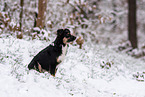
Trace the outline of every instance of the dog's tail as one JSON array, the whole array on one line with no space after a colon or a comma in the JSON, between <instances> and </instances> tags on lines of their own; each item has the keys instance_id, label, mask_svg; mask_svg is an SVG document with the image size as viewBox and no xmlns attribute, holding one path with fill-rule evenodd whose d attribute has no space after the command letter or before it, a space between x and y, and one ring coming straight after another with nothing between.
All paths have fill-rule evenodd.
<instances>
[{"instance_id":1,"label":"dog's tail","mask_svg":"<svg viewBox=\"0 0 145 97\"><path fill-rule=\"evenodd\" d=\"M35 69L35 65L38 63L33 60L29 63L28 67L29 71L31 69Z\"/></svg>"}]
</instances>

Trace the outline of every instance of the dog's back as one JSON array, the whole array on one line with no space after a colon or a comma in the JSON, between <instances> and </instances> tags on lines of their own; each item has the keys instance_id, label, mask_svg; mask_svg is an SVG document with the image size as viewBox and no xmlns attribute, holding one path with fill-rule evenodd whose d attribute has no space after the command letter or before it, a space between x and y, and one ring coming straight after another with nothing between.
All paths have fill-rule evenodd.
<instances>
[{"instance_id":1,"label":"dog's back","mask_svg":"<svg viewBox=\"0 0 145 97\"><path fill-rule=\"evenodd\" d=\"M39 65L40 63L41 67L47 71L48 71L53 75L54 75L56 66L60 63L57 62L57 58L60 54L61 56L62 51L61 53L61 48L52 46L53 45L51 45L47 47L38 53L32 60L28 66L29 69L35 69L39 71L41 71L39 69Z\"/></svg>"},{"instance_id":2,"label":"dog's back","mask_svg":"<svg viewBox=\"0 0 145 97\"><path fill-rule=\"evenodd\" d=\"M47 52L47 50L50 48L48 47L47 47L41 51L35 56L34 57L30 63L29 62L28 68L31 69L38 69L38 63L36 62L39 62L43 57L44 59Z\"/></svg>"}]
</instances>

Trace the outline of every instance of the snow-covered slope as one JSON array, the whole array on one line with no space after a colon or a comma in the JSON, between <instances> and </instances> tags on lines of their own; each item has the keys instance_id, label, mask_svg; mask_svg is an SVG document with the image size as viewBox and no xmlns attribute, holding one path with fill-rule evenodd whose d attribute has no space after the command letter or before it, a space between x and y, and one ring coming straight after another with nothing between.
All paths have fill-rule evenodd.
<instances>
[{"instance_id":1,"label":"snow-covered slope","mask_svg":"<svg viewBox=\"0 0 145 97\"><path fill-rule=\"evenodd\" d=\"M0 78L0 96L3 97L61 97L145 97L145 82L141 81L137 81L133 76L137 72L141 72L145 71L145 62L138 59L133 58L123 53L117 53L112 49L103 45L91 45L91 43L85 43L83 50L78 49L78 47L70 45L68 52L64 61L59 67L57 72L56 77L52 77L49 73L40 73L34 70L28 71L27 66L33 57L35 55L41 50L52 42L48 42L36 40L26 40L28 39L22 40L16 39L12 37L7 38L0 38Z\"/></svg>"}]
</instances>

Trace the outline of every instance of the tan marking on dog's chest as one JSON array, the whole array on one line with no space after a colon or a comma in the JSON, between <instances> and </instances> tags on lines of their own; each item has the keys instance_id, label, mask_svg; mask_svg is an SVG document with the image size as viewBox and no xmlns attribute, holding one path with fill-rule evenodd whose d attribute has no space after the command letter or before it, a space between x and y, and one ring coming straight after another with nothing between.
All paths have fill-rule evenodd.
<instances>
[{"instance_id":1,"label":"tan marking on dog's chest","mask_svg":"<svg viewBox=\"0 0 145 97\"><path fill-rule=\"evenodd\" d=\"M65 47L62 46L62 54L58 57L57 62L59 63L63 61L65 57L67 50L67 45L63 46Z\"/></svg>"}]
</instances>

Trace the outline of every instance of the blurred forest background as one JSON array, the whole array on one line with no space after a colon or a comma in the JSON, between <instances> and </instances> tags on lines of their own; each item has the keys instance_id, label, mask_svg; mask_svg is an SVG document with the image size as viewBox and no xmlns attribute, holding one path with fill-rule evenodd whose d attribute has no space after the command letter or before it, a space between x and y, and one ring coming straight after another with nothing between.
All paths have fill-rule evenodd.
<instances>
[{"instance_id":1,"label":"blurred forest background","mask_svg":"<svg viewBox=\"0 0 145 97\"><path fill-rule=\"evenodd\" d=\"M92 43L97 44L104 44L108 46L111 45L115 45L118 51L122 51L127 53L137 58L145 59L145 16L144 18L145 12L145 0L138 0L140 1L134 0L0 0L0 37L7 36L11 35L20 39L28 36L32 39L37 39L49 41L49 38L55 33L57 29L62 28L68 28L78 37L78 41L83 41ZM78 45L82 45L82 44L78 42Z\"/></svg>"}]
</instances>

